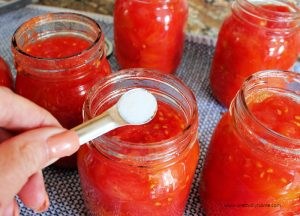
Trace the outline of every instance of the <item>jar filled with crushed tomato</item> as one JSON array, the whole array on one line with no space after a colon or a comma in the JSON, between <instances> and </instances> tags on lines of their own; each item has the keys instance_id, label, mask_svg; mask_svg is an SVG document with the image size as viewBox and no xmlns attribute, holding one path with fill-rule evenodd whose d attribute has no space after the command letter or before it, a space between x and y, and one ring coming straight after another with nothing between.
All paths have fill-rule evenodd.
<instances>
[{"instance_id":1,"label":"jar filled with crushed tomato","mask_svg":"<svg viewBox=\"0 0 300 216\"><path fill-rule=\"evenodd\" d=\"M300 173L300 75L292 72L274 71L263 71L253 75L247 79L231 104L229 112L224 114L213 134L204 165L200 186L200 197L205 210L208 215L229 215L233 216L254 215L266 215L270 216L287 215L298 215L300 211L299 201L300 185L299 177Z\"/></svg>"},{"instance_id":2,"label":"jar filled with crushed tomato","mask_svg":"<svg viewBox=\"0 0 300 216\"><path fill-rule=\"evenodd\" d=\"M111 73L110 66L106 58L105 51L104 35L100 27L94 20L82 15L70 13L52 13L33 18L21 25L15 32L12 39L12 50L14 57L15 67L17 71L16 84L16 92L50 111L60 122L65 128L72 128L82 122L82 107L88 90L99 80ZM69 167L77 166L75 156L62 159L57 165Z\"/></svg>"},{"instance_id":3,"label":"jar filled with crushed tomato","mask_svg":"<svg viewBox=\"0 0 300 216\"><path fill-rule=\"evenodd\" d=\"M184 211L198 161L199 155L199 144L197 136L198 114L195 98L192 92L179 80L175 77L144 69L129 69L115 74L93 87L88 96L84 106L84 119L88 120L101 113L116 103L123 93L134 88L145 88L154 95L158 102L158 109L155 117L147 124L136 126L127 126L116 129L94 140L80 150L78 154L78 168L86 206L92 215L117 215L148 216L152 215L169 216L182 216Z\"/></svg>"},{"instance_id":4,"label":"jar filled with crushed tomato","mask_svg":"<svg viewBox=\"0 0 300 216\"><path fill-rule=\"evenodd\" d=\"M258 0L236 0L232 6L232 14L224 22L220 30L210 73L210 83L213 94L220 103L228 108L231 101L240 88L245 78L258 71L272 69L286 70L291 69L297 58L300 47L299 31L300 21L300 11L299 6L295 5L290 1L274 0L270 1Z\"/></svg>"},{"instance_id":5,"label":"jar filled with crushed tomato","mask_svg":"<svg viewBox=\"0 0 300 216\"><path fill-rule=\"evenodd\" d=\"M123 68L141 67L145 68L158 70L165 73L174 73L180 63L183 51L184 43L184 29L187 21L188 13L188 5L186 0L116 0L114 8L114 32L115 52L119 65Z\"/></svg>"}]
</instances>

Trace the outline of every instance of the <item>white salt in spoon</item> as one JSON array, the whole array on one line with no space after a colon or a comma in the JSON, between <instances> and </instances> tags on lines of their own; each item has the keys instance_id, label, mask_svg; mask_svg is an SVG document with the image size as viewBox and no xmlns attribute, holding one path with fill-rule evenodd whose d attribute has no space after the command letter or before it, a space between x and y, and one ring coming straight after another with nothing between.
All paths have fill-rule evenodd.
<instances>
[{"instance_id":1,"label":"white salt in spoon","mask_svg":"<svg viewBox=\"0 0 300 216\"><path fill-rule=\"evenodd\" d=\"M155 97L151 93L144 89L140 88L135 88L124 93L116 104L110 108L100 115L72 129L76 132L79 137L80 141L80 145L84 144L112 130L126 125L139 125L144 124L152 120L156 113L157 109L157 102Z\"/></svg>"},{"instance_id":2,"label":"white salt in spoon","mask_svg":"<svg viewBox=\"0 0 300 216\"><path fill-rule=\"evenodd\" d=\"M80 145L82 145L116 128L128 125L139 125L144 124L152 120L156 113L157 109L157 102L155 97L151 93L144 89L140 88L137 88L130 90L123 94L116 104L98 116L79 125L72 129L71 130L75 131L79 137ZM45 167L50 165L60 158L56 158L49 162Z\"/></svg>"}]
</instances>

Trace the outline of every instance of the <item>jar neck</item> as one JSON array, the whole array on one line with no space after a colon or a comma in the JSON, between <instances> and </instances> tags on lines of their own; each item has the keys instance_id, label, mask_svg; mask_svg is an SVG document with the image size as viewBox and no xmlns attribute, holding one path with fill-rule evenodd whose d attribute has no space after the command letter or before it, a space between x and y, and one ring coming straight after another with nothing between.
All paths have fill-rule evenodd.
<instances>
[{"instance_id":1,"label":"jar neck","mask_svg":"<svg viewBox=\"0 0 300 216\"><path fill-rule=\"evenodd\" d=\"M93 20L83 15L71 13L52 13L33 18L21 25L15 32L12 38L11 47L17 67L28 68L28 70L22 70L28 73L41 73L39 74L79 71L97 59L105 58L105 52L104 45L105 47L104 36L101 27ZM63 37L64 35L78 37L89 42L91 45L85 49L80 51L80 52L70 56L58 58L46 58L35 56L27 52L25 48L30 44L45 39L53 37Z\"/></svg>"},{"instance_id":2,"label":"jar neck","mask_svg":"<svg viewBox=\"0 0 300 216\"><path fill-rule=\"evenodd\" d=\"M268 71L264 71L254 74L245 81L241 89L232 102L229 110L234 127L241 140L245 143L255 152L262 154L262 158L272 157L272 161L274 159L274 155L280 155L280 158L290 159L291 158L300 158L300 140L298 139L288 137L274 131L256 117L249 108L248 105L252 103L259 103L271 96L276 95L281 95L290 98L299 102L300 100L300 77L298 73L270 70ZM280 122L274 122L274 124L280 124Z\"/></svg>"},{"instance_id":3,"label":"jar neck","mask_svg":"<svg viewBox=\"0 0 300 216\"><path fill-rule=\"evenodd\" d=\"M121 160L125 163L134 166L138 166L149 167L169 161L178 157L193 146L197 139L198 115L195 97L191 91L178 79L173 76L143 69L131 69L119 72L99 82L89 93L86 101L84 105L84 120L90 119L104 111L104 107L109 107L115 103L122 94L130 89L139 87L146 89L156 96L158 101L163 101L170 104L178 109L184 117L185 121L185 128L175 137L165 140L153 143L134 143L122 141L118 139L104 135L96 139L91 143L99 152L112 160ZM132 151L135 154L127 154Z\"/></svg>"},{"instance_id":4,"label":"jar neck","mask_svg":"<svg viewBox=\"0 0 300 216\"><path fill-rule=\"evenodd\" d=\"M236 0L232 5L232 10L233 14L243 21L252 25L262 28L280 32L287 31L291 31L299 28L300 24L300 10L298 6L287 1L277 0L264 1L266 0Z\"/></svg>"}]
</instances>

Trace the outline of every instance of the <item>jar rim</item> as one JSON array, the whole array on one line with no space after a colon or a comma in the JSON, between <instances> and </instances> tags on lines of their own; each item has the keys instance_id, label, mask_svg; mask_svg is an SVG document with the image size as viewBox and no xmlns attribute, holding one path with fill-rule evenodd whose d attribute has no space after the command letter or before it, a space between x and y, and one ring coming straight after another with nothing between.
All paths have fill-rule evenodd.
<instances>
[{"instance_id":1,"label":"jar rim","mask_svg":"<svg viewBox=\"0 0 300 216\"><path fill-rule=\"evenodd\" d=\"M139 68L133 68L131 69L124 69L106 77L105 77L92 87L87 95L86 100L83 107L87 110L90 111L91 102L90 100L93 95L95 91L99 91L99 87L103 85L107 85L111 82L116 82L114 81L118 78L123 79L130 76L140 72L144 73L146 70L149 75L148 71L149 72L158 74L163 76L170 77L183 85L190 94L191 97L196 101L195 97L191 90L178 78L170 74L162 74L158 71ZM139 146L139 144L134 142L127 142L111 137L107 137L106 141L107 140L111 140L120 142L127 146L128 146L142 147L146 145L141 145ZM156 142L151 142L154 144L153 147L161 146L161 144L167 142L165 141L171 142L177 139L179 139L177 138L183 135L179 134L167 140L160 141ZM191 116L191 121L187 124L183 130L184 131L189 130L191 125L195 123L196 119L195 116L197 113L197 109L194 109L193 116ZM93 116L91 112L87 112L88 117L92 117ZM106 136L102 136L105 137L106 139Z\"/></svg>"},{"instance_id":2,"label":"jar rim","mask_svg":"<svg viewBox=\"0 0 300 216\"><path fill-rule=\"evenodd\" d=\"M255 125L256 128L260 128L264 130L268 135L284 142L293 144L300 148L300 139L285 136L282 134L273 130L266 125L255 116L250 110L247 103L247 96L248 92L261 85L266 85L266 81L263 79L278 78L288 79L287 78L294 80L297 84L296 89L291 89L275 87L277 89L285 93L291 94L300 101L300 74L291 71L277 70L264 70L256 73L248 77L244 82L241 88L232 102L230 106L230 113L234 113L233 109L237 109L239 105L240 113L235 112L235 113L245 115L251 119ZM281 146L277 144L272 143L272 147L280 151L287 153L295 153L300 156L300 149L292 149L287 146ZM261 89L266 89L270 90L274 87L270 86L268 86ZM262 140L266 143L270 143L266 140ZM260 136L257 134L253 133L253 135ZM249 127L247 128L253 132Z\"/></svg>"},{"instance_id":3,"label":"jar rim","mask_svg":"<svg viewBox=\"0 0 300 216\"><path fill-rule=\"evenodd\" d=\"M300 8L298 8L296 4L291 4L288 2L284 2L280 0L265 1L261 0L236 0L236 1L232 3L232 10L235 11L235 8L239 8L241 10L245 13L249 15L265 21L268 21L276 23L288 23L295 22L296 25L291 27L285 27L279 28L280 29L291 29L298 28L300 25ZM269 5L267 4L271 3L270 5L274 4L280 6L284 5L284 6L288 7L291 11L290 12L274 11L260 6L265 5ZM263 28L278 30L279 29L278 28L272 28L264 26L259 26ZM252 23L250 22L252 21L247 20L244 21ZM261 4L256 4L260 2L264 2ZM240 13L239 17L244 15L242 15Z\"/></svg>"},{"instance_id":4,"label":"jar rim","mask_svg":"<svg viewBox=\"0 0 300 216\"><path fill-rule=\"evenodd\" d=\"M12 36L11 43L12 48L20 54L27 58L34 59L40 61L60 61L71 60L75 58L77 58L84 55L94 48L97 43L98 45L99 41L103 41L104 44L104 37L103 32L100 25L93 19L85 15L77 13L69 12L56 12L54 13L50 13L39 15L35 17L31 18L26 21L16 29ZM67 16L78 17L84 19L93 24L96 28L98 33L96 39L92 42L90 46L83 50L75 54L63 57L53 58L48 58L35 56L28 53L19 47L16 36L18 33L32 24L37 23L42 23L46 21L55 21L55 17L59 17L60 19L64 19L68 20Z\"/></svg>"},{"instance_id":5,"label":"jar rim","mask_svg":"<svg viewBox=\"0 0 300 216\"><path fill-rule=\"evenodd\" d=\"M140 143L124 141L117 139L113 137L109 137L104 135L94 140L98 143L104 143L109 142L110 146L113 145L134 149L153 149L165 147L170 146L177 142L183 142L188 139L191 134L191 130L197 128L198 116L198 111L196 103L196 99L192 91L178 78L172 75L168 74L163 74L157 71L140 68L133 68L131 69L125 69L106 77L100 81L92 87L87 95L85 102L83 106L83 111L84 119L88 118L92 118L95 114L91 110L93 100L93 96L94 96L108 86L121 80L124 82L124 80L137 77L141 80L147 78L153 81L157 77L162 77L168 80L172 80L182 87L185 91L185 96L187 100L192 100L188 103L191 109L191 115L188 120L187 123L181 133L169 139L164 140L156 142L150 142L145 145L145 143ZM121 93L125 93L125 90L118 92L112 90L113 93L109 93L108 95ZM174 151L179 149L174 149L170 148L170 155ZM105 105L105 100L109 100L106 98L103 99Z\"/></svg>"}]
</instances>

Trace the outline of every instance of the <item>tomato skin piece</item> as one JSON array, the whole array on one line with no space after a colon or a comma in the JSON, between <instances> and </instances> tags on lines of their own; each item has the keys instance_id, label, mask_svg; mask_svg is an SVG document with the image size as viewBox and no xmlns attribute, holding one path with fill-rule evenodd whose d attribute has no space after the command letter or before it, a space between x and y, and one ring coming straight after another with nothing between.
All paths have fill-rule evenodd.
<instances>
[{"instance_id":1,"label":"tomato skin piece","mask_svg":"<svg viewBox=\"0 0 300 216\"><path fill-rule=\"evenodd\" d=\"M200 185L200 196L207 215L230 215L234 216L255 215L291 215L300 213L299 203L300 187L298 178L300 173L299 158L295 158L295 163L289 162L287 165L280 163L289 159L274 151L259 153L259 148L255 138L251 139L245 139L249 136L237 131L237 128L241 123L234 122L233 117L227 112L222 118L214 131L207 154ZM277 94L271 94L261 101L250 101L247 106L252 115L267 128L272 131L288 138L300 140L300 103L289 97ZM282 141L279 139L272 140L275 144L280 145ZM268 137L266 131L264 130L258 134ZM252 128L250 120L243 123L249 126L248 128ZM255 132L259 132L257 128Z\"/></svg>"},{"instance_id":2,"label":"tomato skin piece","mask_svg":"<svg viewBox=\"0 0 300 216\"><path fill-rule=\"evenodd\" d=\"M114 17L114 29L115 51L116 57L121 68L141 68L154 69L166 73L174 73L179 65L182 56L184 45L184 29L187 21L188 11L188 6L186 0L156 1L142 1L132 0L128 1L122 0L118 0L115 2Z\"/></svg>"},{"instance_id":3,"label":"tomato skin piece","mask_svg":"<svg viewBox=\"0 0 300 216\"><path fill-rule=\"evenodd\" d=\"M219 33L218 39L210 73L210 85L214 96L224 107L229 107L230 103L240 88L244 80L252 74L262 70L272 69L285 70L289 70L297 60L300 42L299 35L299 28L295 26L296 21L286 22L268 22L260 17L267 16L271 19L280 20L280 16L275 12L281 12L285 14L291 14L290 9L286 6L266 5L257 6L262 10L266 11L252 15L242 13L242 9L237 9L233 11L232 15L225 19ZM250 8L245 10L250 10Z\"/></svg>"},{"instance_id":4,"label":"tomato skin piece","mask_svg":"<svg viewBox=\"0 0 300 216\"><path fill-rule=\"evenodd\" d=\"M9 88L12 89L13 89L13 80L12 75L10 69L8 65L1 56L0 58L0 86L4 86Z\"/></svg>"},{"instance_id":5,"label":"tomato skin piece","mask_svg":"<svg viewBox=\"0 0 300 216\"><path fill-rule=\"evenodd\" d=\"M181 153L173 159L157 163L152 167L142 166L135 166L135 164L128 164L128 158L114 160L99 151L93 144L84 147L79 151L78 158L78 167L86 205L92 214L107 215L141 215L148 216L152 215L163 216L176 215L180 216L183 214L199 157L199 144L197 140L195 143L191 143L190 148ZM154 119L145 125L135 126L128 126L116 129L107 135L123 141L136 143L147 147L156 142L167 140L182 133L184 126L184 118L171 106L165 103L158 101L158 111ZM125 154L129 157L133 156L140 156L151 149L145 148L141 150L136 149L130 150Z\"/></svg>"}]
</instances>

